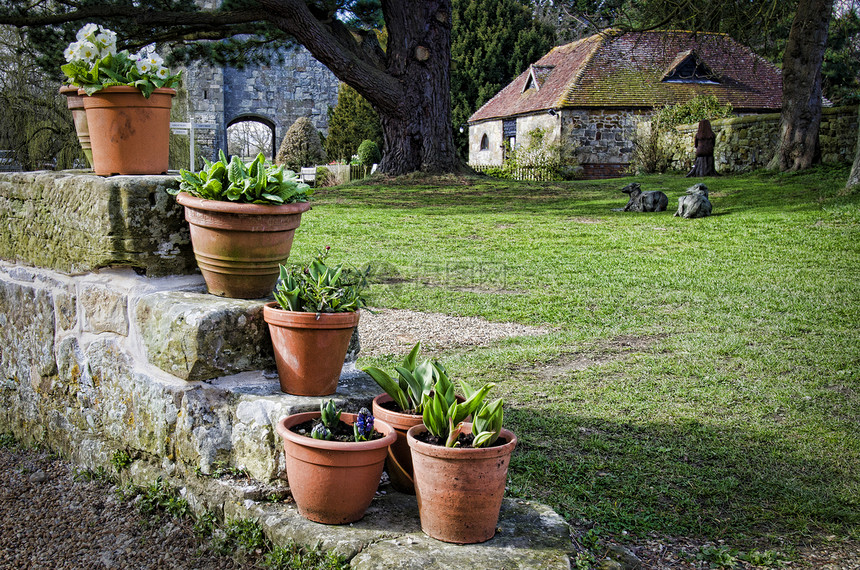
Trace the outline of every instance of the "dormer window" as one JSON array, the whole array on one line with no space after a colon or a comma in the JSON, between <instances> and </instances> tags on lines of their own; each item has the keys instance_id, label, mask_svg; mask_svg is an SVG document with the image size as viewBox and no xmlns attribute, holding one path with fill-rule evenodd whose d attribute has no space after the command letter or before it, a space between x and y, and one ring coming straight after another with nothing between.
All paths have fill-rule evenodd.
<instances>
[{"instance_id":1,"label":"dormer window","mask_svg":"<svg viewBox=\"0 0 860 570\"><path fill-rule=\"evenodd\" d=\"M703 60L692 50L680 53L667 69L662 78L662 82L681 83L720 84L719 76L711 70Z\"/></svg>"},{"instance_id":2,"label":"dormer window","mask_svg":"<svg viewBox=\"0 0 860 570\"><path fill-rule=\"evenodd\" d=\"M554 68L554 66L545 66L531 65L527 79L523 89L523 93L533 88L538 92Z\"/></svg>"}]
</instances>

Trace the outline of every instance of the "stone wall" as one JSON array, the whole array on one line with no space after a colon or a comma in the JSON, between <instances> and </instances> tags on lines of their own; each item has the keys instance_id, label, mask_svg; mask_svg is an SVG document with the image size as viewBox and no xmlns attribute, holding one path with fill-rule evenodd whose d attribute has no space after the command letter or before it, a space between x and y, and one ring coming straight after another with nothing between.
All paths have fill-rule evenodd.
<instances>
[{"instance_id":1,"label":"stone wall","mask_svg":"<svg viewBox=\"0 0 860 570\"><path fill-rule=\"evenodd\" d=\"M773 113L715 120L710 123L717 137L715 147L715 167L720 172L741 172L766 167L773 155L777 141L780 115ZM823 163L853 162L858 127L858 108L852 107L823 108L819 137ZM671 142L676 148L671 167L681 171L689 170L695 159L693 141L698 125L679 125Z\"/></svg>"},{"instance_id":2,"label":"stone wall","mask_svg":"<svg viewBox=\"0 0 860 570\"><path fill-rule=\"evenodd\" d=\"M243 119L261 120L274 128L275 147L279 146L289 127L301 116L309 117L318 130L327 133L328 125L327 107L336 105L339 80L323 65L314 59L304 47L298 47L282 52L283 62L267 65L249 66L241 70L204 64L190 64L184 72L184 83L189 92L189 121L214 124L216 128L195 131L195 138L202 155L214 161L219 149L227 149L227 128L233 123Z\"/></svg>"},{"instance_id":3,"label":"stone wall","mask_svg":"<svg viewBox=\"0 0 860 570\"><path fill-rule=\"evenodd\" d=\"M269 334L262 318L262 301L226 299L206 294L202 278L196 273L181 208L165 190L174 177L160 176L105 178L68 172L0 174L0 205L4 227L0 266L0 428L28 442L42 442L86 465L107 465L110 452L120 449L161 467L167 473L209 471L216 461L246 469L259 481L272 481L278 476L283 456L272 424L290 413L318 408L321 399L288 396L280 391ZM363 373L346 372L334 399L355 408L368 404L379 388Z\"/></svg>"},{"instance_id":4,"label":"stone wall","mask_svg":"<svg viewBox=\"0 0 860 570\"><path fill-rule=\"evenodd\" d=\"M125 265L149 276L193 273L197 270L182 209L165 190L176 183L174 176L117 176L106 178L73 171L42 171L0 174L0 258L22 264L46 267L69 273L87 272L102 267Z\"/></svg>"}]
</instances>

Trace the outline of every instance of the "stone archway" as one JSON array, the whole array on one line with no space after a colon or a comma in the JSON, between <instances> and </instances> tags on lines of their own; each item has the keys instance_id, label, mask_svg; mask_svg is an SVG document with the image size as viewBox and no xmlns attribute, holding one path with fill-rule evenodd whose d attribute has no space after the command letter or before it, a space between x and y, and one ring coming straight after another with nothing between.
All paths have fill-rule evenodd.
<instances>
[{"instance_id":1,"label":"stone archway","mask_svg":"<svg viewBox=\"0 0 860 570\"><path fill-rule=\"evenodd\" d=\"M273 160L277 152L276 124L271 120L259 115L248 114L234 118L227 123L226 131L227 145L227 155L239 155L243 160L249 160L261 152L270 160Z\"/></svg>"}]
</instances>

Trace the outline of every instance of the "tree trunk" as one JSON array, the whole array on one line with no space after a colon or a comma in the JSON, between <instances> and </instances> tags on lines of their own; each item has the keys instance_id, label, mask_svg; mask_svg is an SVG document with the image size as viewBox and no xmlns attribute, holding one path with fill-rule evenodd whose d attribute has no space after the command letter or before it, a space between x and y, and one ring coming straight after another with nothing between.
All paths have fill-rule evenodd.
<instances>
[{"instance_id":1,"label":"tree trunk","mask_svg":"<svg viewBox=\"0 0 860 570\"><path fill-rule=\"evenodd\" d=\"M782 72L783 84L783 97L779 136L775 155L769 164L769 168L778 168L782 171L808 168L821 159L818 138L821 115L822 79L821 69L834 0L800 0L785 49Z\"/></svg>"},{"instance_id":2,"label":"tree trunk","mask_svg":"<svg viewBox=\"0 0 860 570\"><path fill-rule=\"evenodd\" d=\"M849 189L860 184L860 121L858 121L858 135L855 150L855 156L852 168L846 185L846 189ZM860 107L858 107L858 118L860 118Z\"/></svg>"},{"instance_id":3,"label":"tree trunk","mask_svg":"<svg viewBox=\"0 0 860 570\"><path fill-rule=\"evenodd\" d=\"M391 101L378 101L379 97L371 93L362 93L376 108L382 124L384 141L383 158L379 170L396 175L418 170L429 172L452 172L464 169L454 147L450 107L450 74L452 9L451 0L422 0L410 2L399 0L382 0L382 6L389 35L387 56L387 72L402 85L401 99L391 109Z\"/></svg>"}]
</instances>

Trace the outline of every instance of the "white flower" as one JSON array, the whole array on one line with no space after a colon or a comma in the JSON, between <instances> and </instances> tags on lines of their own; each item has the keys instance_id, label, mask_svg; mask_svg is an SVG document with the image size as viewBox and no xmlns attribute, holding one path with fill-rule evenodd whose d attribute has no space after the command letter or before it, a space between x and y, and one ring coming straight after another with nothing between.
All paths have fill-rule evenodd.
<instances>
[{"instance_id":1,"label":"white flower","mask_svg":"<svg viewBox=\"0 0 860 570\"><path fill-rule=\"evenodd\" d=\"M149 61L142 59L136 62L136 67L139 73L143 75L151 71L151 67Z\"/></svg>"},{"instance_id":2,"label":"white flower","mask_svg":"<svg viewBox=\"0 0 860 570\"><path fill-rule=\"evenodd\" d=\"M112 55L116 55L116 35L108 30L104 30L96 36L95 41L96 46L99 48L101 56Z\"/></svg>"},{"instance_id":3,"label":"white flower","mask_svg":"<svg viewBox=\"0 0 860 570\"><path fill-rule=\"evenodd\" d=\"M79 58L84 60L89 61L95 60L98 56L98 50L95 45L91 42L87 41L82 41L79 46L78 53Z\"/></svg>"},{"instance_id":4,"label":"white flower","mask_svg":"<svg viewBox=\"0 0 860 570\"><path fill-rule=\"evenodd\" d=\"M161 79L166 79L169 75L169 71L166 67L162 66L160 67L159 67L156 73L157 77Z\"/></svg>"},{"instance_id":5,"label":"white flower","mask_svg":"<svg viewBox=\"0 0 860 570\"><path fill-rule=\"evenodd\" d=\"M64 56L67 62L70 62L77 58L77 53L80 47L80 42L74 42L68 46L64 52Z\"/></svg>"},{"instance_id":6,"label":"white flower","mask_svg":"<svg viewBox=\"0 0 860 570\"><path fill-rule=\"evenodd\" d=\"M80 29L77 33L76 39L80 42L86 40L88 36L97 32L99 28L96 24L92 23L88 23Z\"/></svg>"}]
</instances>

